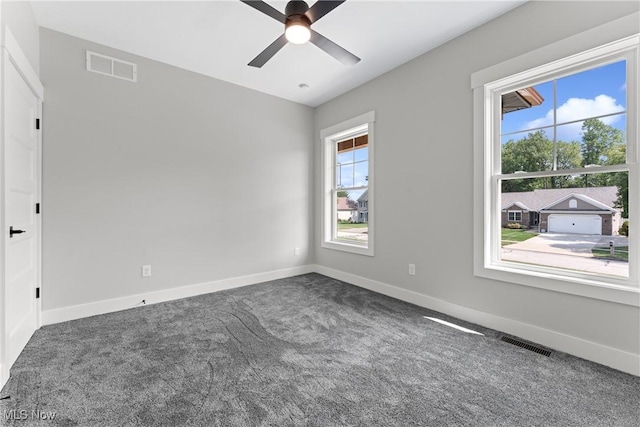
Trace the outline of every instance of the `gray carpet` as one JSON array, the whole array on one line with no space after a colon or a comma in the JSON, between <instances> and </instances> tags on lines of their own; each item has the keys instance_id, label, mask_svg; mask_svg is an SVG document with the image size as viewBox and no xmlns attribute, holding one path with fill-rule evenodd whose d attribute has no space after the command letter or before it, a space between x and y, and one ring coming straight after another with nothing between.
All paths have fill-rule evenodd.
<instances>
[{"instance_id":1,"label":"gray carpet","mask_svg":"<svg viewBox=\"0 0 640 427\"><path fill-rule=\"evenodd\" d=\"M53 426L304 426L640 426L640 378L558 352L548 357L499 341L498 333L316 274L311 274L49 326L38 330L14 366L10 380L0 394L0 424L22 426L34 425ZM425 319L424 315L444 319L486 334L471 335ZM55 412L54 420L37 420L32 411Z\"/></svg>"}]
</instances>

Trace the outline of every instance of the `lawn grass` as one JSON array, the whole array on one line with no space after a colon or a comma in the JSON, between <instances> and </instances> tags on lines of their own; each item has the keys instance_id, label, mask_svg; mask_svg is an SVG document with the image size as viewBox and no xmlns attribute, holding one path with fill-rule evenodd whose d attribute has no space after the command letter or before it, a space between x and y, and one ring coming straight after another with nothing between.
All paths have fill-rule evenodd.
<instances>
[{"instance_id":1,"label":"lawn grass","mask_svg":"<svg viewBox=\"0 0 640 427\"><path fill-rule=\"evenodd\" d=\"M359 228L366 228L368 227L368 223L338 223L338 230L348 229Z\"/></svg>"},{"instance_id":2,"label":"lawn grass","mask_svg":"<svg viewBox=\"0 0 640 427\"><path fill-rule=\"evenodd\" d=\"M501 245L503 246L524 241L534 237L538 235L538 233L531 232L521 229L513 229L501 228Z\"/></svg>"},{"instance_id":3,"label":"lawn grass","mask_svg":"<svg viewBox=\"0 0 640 427\"><path fill-rule=\"evenodd\" d=\"M620 246L615 248L614 255L610 255L610 249L607 247L596 247L592 249L592 253L594 257L610 259L615 260L628 261L628 246Z\"/></svg>"}]
</instances>

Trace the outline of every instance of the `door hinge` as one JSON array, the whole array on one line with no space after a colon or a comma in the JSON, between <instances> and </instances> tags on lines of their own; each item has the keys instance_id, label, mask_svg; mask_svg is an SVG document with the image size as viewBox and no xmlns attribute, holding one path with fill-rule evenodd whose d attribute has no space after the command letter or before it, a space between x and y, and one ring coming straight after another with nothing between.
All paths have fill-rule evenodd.
<instances>
[{"instance_id":1,"label":"door hinge","mask_svg":"<svg viewBox=\"0 0 640 427\"><path fill-rule=\"evenodd\" d=\"M36 290L36 299L39 299L40 297L40 287L37 287Z\"/></svg>"},{"instance_id":2,"label":"door hinge","mask_svg":"<svg viewBox=\"0 0 640 427\"><path fill-rule=\"evenodd\" d=\"M40 214L40 203L36 203L36 207L35 212L36 214Z\"/></svg>"},{"instance_id":3,"label":"door hinge","mask_svg":"<svg viewBox=\"0 0 640 427\"><path fill-rule=\"evenodd\" d=\"M40 128L40 118L36 118L35 121L36 119L36 129L39 130Z\"/></svg>"}]
</instances>

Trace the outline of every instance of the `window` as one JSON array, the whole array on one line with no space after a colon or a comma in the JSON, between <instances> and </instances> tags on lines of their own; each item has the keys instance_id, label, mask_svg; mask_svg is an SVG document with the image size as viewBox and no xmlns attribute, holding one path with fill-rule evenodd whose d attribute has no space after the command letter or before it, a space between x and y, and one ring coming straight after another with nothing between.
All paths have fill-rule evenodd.
<instances>
[{"instance_id":1,"label":"window","mask_svg":"<svg viewBox=\"0 0 640 427\"><path fill-rule=\"evenodd\" d=\"M323 234L322 247L373 256L373 138L374 113L371 112L321 131L323 147Z\"/></svg>"},{"instance_id":2,"label":"window","mask_svg":"<svg viewBox=\"0 0 640 427\"><path fill-rule=\"evenodd\" d=\"M472 75L475 104L475 136L481 147L475 151L477 170L483 175L475 189L477 197L475 230L475 275L587 296L638 305L638 237L634 224L638 224L638 139L637 135L638 35L557 60L504 75L495 66ZM504 210L515 204L528 207L531 222L520 228L510 227L504 220ZM507 221L522 222L522 212L508 210ZM533 60L525 57L509 61L503 69L513 69L518 61L530 64Z\"/></svg>"},{"instance_id":3,"label":"window","mask_svg":"<svg viewBox=\"0 0 640 427\"><path fill-rule=\"evenodd\" d=\"M508 211L508 220L511 221L518 221L518 222L522 221L522 212L520 211Z\"/></svg>"}]
</instances>

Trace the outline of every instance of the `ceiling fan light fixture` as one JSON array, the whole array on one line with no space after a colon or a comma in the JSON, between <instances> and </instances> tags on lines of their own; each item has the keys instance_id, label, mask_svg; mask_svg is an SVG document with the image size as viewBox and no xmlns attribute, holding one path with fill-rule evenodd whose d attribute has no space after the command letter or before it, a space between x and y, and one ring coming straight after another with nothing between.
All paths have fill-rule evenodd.
<instances>
[{"instance_id":1,"label":"ceiling fan light fixture","mask_svg":"<svg viewBox=\"0 0 640 427\"><path fill-rule=\"evenodd\" d=\"M295 44L304 44L310 40L310 24L301 16L299 17L292 17L288 18L285 27L285 35L288 41Z\"/></svg>"},{"instance_id":2,"label":"ceiling fan light fixture","mask_svg":"<svg viewBox=\"0 0 640 427\"><path fill-rule=\"evenodd\" d=\"M288 43L302 44L308 41L345 65L354 65L360 61L358 57L325 37L321 34L311 29L312 25L344 2L346 0L336 1L327 1L317 0L311 8L304 0L289 0L283 13L262 0L239 0L247 5L285 25L284 32L252 60L248 65L253 67L260 68L267 62Z\"/></svg>"}]
</instances>

